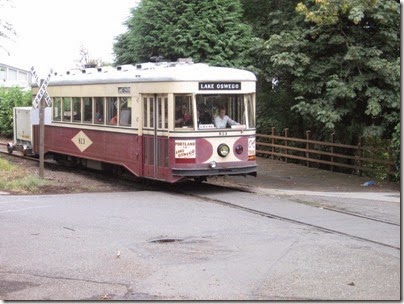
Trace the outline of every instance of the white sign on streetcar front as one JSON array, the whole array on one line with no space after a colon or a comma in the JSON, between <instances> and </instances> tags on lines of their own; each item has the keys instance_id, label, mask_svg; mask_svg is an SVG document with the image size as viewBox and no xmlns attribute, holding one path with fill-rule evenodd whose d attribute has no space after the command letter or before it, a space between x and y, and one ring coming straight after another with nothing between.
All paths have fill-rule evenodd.
<instances>
[{"instance_id":1,"label":"white sign on streetcar front","mask_svg":"<svg viewBox=\"0 0 404 304\"><path fill-rule=\"evenodd\" d=\"M185 159L196 158L196 141L194 140L176 140L175 143L175 158L180 159Z\"/></svg>"},{"instance_id":2,"label":"white sign on streetcar front","mask_svg":"<svg viewBox=\"0 0 404 304\"><path fill-rule=\"evenodd\" d=\"M256 139L254 138L248 138L248 156L252 156L256 154Z\"/></svg>"}]
</instances>

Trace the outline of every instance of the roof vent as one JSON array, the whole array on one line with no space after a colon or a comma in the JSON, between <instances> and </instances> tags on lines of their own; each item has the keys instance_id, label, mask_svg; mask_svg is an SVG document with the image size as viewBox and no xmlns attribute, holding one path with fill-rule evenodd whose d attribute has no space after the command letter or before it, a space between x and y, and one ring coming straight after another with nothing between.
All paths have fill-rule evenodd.
<instances>
[{"instance_id":1,"label":"roof vent","mask_svg":"<svg viewBox=\"0 0 404 304\"><path fill-rule=\"evenodd\" d=\"M123 64L125 65L118 66L117 69L119 71L131 71L137 68L132 64Z\"/></svg>"},{"instance_id":2,"label":"roof vent","mask_svg":"<svg viewBox=\"0 0 404 304\"><path fill-rule=\"evenodd\" d=\"M193 63L193 59L190 57L186 58L178 58L178 62L181 63Z\"/></svg>"},{"instance_id":3,"label":"roof vent","mask_svg":"<svg viewBox=\"0 0 404 304\"><path fill-rule=\"evenodd\" d=\"M163 56L152 56L151 58L150 56L150 61L153 62L157 62L155 63L160 62L165 58Z\"/></svg>"},{"instance_id":4,"label":"roof vent","mask_svg":"<svg viewBox=\"0 0 404 304\"><path fill-rule=\"evenodd\" d=\"M136 67L136 69L141 69L142 67L142 65L141 64L137 64Z\"/></svg>"}]
</instances>

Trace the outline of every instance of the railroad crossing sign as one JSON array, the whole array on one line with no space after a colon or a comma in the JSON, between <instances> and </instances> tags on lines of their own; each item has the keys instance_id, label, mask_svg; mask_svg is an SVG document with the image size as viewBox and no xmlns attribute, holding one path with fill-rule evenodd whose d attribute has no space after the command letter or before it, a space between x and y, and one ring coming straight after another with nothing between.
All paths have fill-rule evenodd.
<instances>
[{"instance_id":1,"label":"railroad crossing sign","mask_svg":"<svg viewBox=\"0 0 404 304\"><path fill-rule=\"evenodd\" d=\"M31 73L35 79L36 82L39 88L39 90L35 97L35 98L32 103L32 105L36 110L39 106L39 104L42 98L44 98L47 105L47 106L51 106L52 102L52 101L46 89L47 89L48 84L51 76L53 72L53 69L51 69L46 78L43 82L42 85L37 73L34 68L33 66L31 69Z\"/></svg>"}]
</instances>

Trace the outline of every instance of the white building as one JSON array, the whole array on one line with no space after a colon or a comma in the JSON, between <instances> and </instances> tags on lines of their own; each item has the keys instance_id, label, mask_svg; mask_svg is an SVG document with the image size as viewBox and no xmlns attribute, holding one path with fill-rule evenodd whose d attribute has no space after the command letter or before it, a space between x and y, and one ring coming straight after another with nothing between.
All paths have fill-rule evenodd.
<instances>
[{"instance_id":1,"label":"white building","mask_svg":"<svg viewBox=\"0 0 404 304\"><path fill-rule=\"evenodd\" d=\"M0 63L0 87L9 87L18 86L24 88L31 88L32 78L31 72L26 70L11 66L6 64Z\"/></svg>"}]
</instances>

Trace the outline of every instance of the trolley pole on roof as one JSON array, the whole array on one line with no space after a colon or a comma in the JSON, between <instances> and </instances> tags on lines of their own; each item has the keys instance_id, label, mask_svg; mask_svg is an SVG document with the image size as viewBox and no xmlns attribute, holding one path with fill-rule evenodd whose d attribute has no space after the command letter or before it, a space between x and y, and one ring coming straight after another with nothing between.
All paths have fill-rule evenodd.
<instances>
[{"instance_id":1,"label":"trolley pole on roof","mask_svg":"<svg viewBox=\"0 0 404 304\"><path fill-rule=\"evenodd\" d=\"M51 100L46 89L53 70L51 69L46 79L39 80L38 76L33 66L30 71L34 77L39 88L38 92L34 99L32 104L33 108L38 109L39 107L39 177L43 179L44 177L44 144L45 130L44 126L45 114L45 101L48 106L51 106Z\"/></svg>"}]
</instances>

